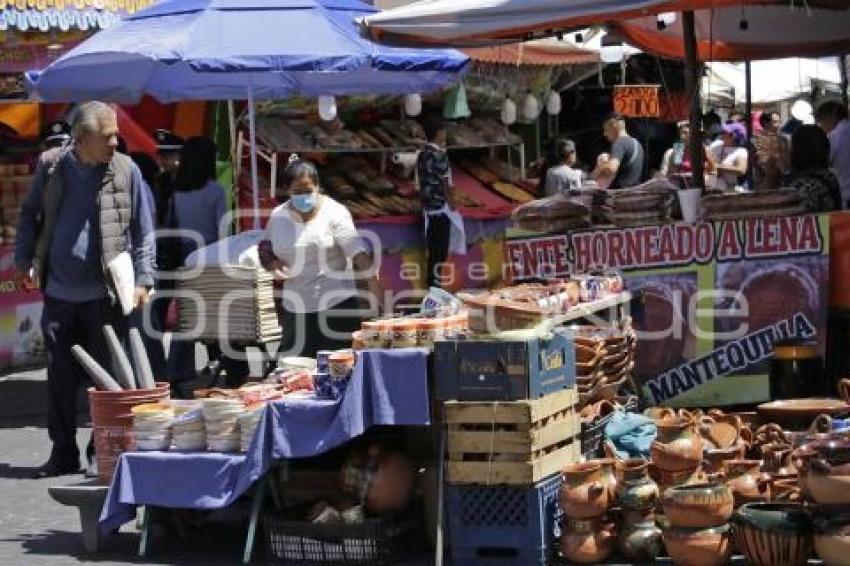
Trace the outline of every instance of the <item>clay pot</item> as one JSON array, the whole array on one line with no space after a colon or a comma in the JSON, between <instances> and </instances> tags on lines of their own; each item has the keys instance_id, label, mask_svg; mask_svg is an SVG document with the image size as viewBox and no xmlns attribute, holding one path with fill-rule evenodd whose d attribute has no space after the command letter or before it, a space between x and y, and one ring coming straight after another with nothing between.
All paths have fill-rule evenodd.
<instances>
[{"instance_id":1,"label":"clay pot","mask_svg":"<svg viewBox=\"0 0 850 566\"><path fill-rule=\"evenodd\" d=\"M748 460L738 459L736 460L729 460L724 463L725 477L725 484L733 494L734 500L734 504L736 508L746 503L759 502L766 500L766 495L760 488L759 484L761 460Z\"/></svg>"},{"instance_id":2,"label":"clay pot","mask_svg":"<svg viewBox=\"0 0 850 566\"><path fill-rule=\"evenodd\" d=\"M850 515L846 507L841 509L822 507L814 519L814 547L821 560L828 566L846 566L850 561Z\"/></svg>"},{"instance_id":3,"label":"clay pot","mask_svg":"<svg viewBox=\"0 0 850 566\"><path fill-rule=\"evenodd\" d=\"M563 511L570 519L587 519L604 515L616 499L617 480L614 471L614 461L609 459L598 459L572 465L563 471L564 481L560 491L559 500Z\"/></svg>"},{"instance_id":4,"label":"clay pot","mask_svg":"<svg viewBox=\"0 0 850 566\"><path fill-rule=\"evenodd\" d=\"M568 520L560 541L561 552L569 561L584 564L595 564L606 560L612 552L616 541L616 533L615 524L605 519L598 520Z\"/></svg>"},{"instance_id":5,"label":"clay pot","mask_svg":"<svg viewBox=\"0 0 850 566\"><path fill-rule=\"evenodd\" d=\"M661 530L655 525L653 510L642 510L640 511L629 511L624 513L621 530L617 543L618 548L623 557L634 563L651 563L660 555L663 547Z\"/></svg>"},{"instance_id":6,"label":"clay pot","mask_svg":"<svg viewBox=\"0 0 850 566\"><path fill-rule=\"evenodd\" d=\"M659 496L659 490L657 485L649 476L649 464L646 460L640 458L624 460L618 463L618 479L617 490L618 502L621 507L631 510L639 510L650 509L654 507Z\"/></svg>"},{"instance_id":7,"label":"clay pot","mask_svg":"<svg viewBox=\"0 0 850 566\"><path fill-rule=\"evenodd\" d=\"M727 563L730 557L732 549L730 527L727 525L705 529L687 529L670 527L662 530L662 536L668 554L675 564L685 566L720 566Z\"/></svg>"},{"instance_id":8,"label":"clay pot","mask_svg":"<svg viewBox=\"0 0 850 566\"><path fill-rule=\"evenodd\" d=\"M651 445L651 458L656 467L666 471L681 471L694 469L702 462L703 452L703 442L697 431L693 421L685 417L676 417L657 422L658 435Z\"/></svg>"},{"instance_id":9,"label":"clay pot","mask_svg":"<svg viewBox=\"0 0 850 566\"><path fill-rule=\"evenodd\" d=\"M850 505L850 471L842 470L845 475L836 475L832 474L828 464L821 460L816 460L810 463L804 476L806 489L814 501L820 504L833 505Z\"/></svg>"},{"instance_id":10,"label":"clay pot","mask_svg":"<svg viewBox=\"0 0 850 566\"><path fill-rule=\"evenodd\" d=\"M811 518L801 504L777 503L748 503L738 509L732 517L734 540L739 551L743 552L749 561L757 566L793 566L805 564L812 550Z\"/></svg>"},{"instance_id":11,"label":"clay pot","mask_svg":"<svg viewBox=\"0 0 850 566\"><path fill-rule=\"evenodd\" d=\"M772 476L764 474L759 481L759 488L765 495L768 502L797 502L803 499L801 495L802 490L796 476L792 475L776 475Z\"/></svg>"},{"instance_id":12,"label":"clay pot","mask_svg":"<svg viewBox=\"0 0 850 566\"><path fill-rule=\"evenodd\" d=\"M838 394L840 398L844 400L845 402L850 403L850 379L845 378L839 381L837 385Z\"/></svg>"},{"instance_id":13,"label":"clay pot","mask_svg":"<svg viewBox=\"0 0 850 566\"><path fill-rule=\"evenodd\" d=\"M673 527L696 528L705 528L722 525L727 522L733 511L734 499L731 491L724 484L693 484L669 488L663 493L662 504L666 518Z\"/></svg>"},{"instance_id":14,"label":"clay pot","mask_svg":"<svg viewBox=\"0 0 850 566\"><path fill-rule=\"evenodd\" d=\"M409 507L413 494L416 478L414 463L407 455L396 452L381 453L377 458L377 468L373 475L366 494L366 507L372 514L385 514L404 511Z\"/></svg>"},{"instance_id":15,"label":"clay pot","mask_svg":"<svg viewBox=\"0 0 850 566\"><path fill-rule=\"evenodd\" d=\"M762 470L764 473L784 475L793 474L796 470L793 465L791 457L793 450L789 444L779 443L772 443L762 446L763 463Z\"/></svg>"},{"instance_id":16,"label":"clay pot","mask_svg":"<svg viewBox=\"0 0 850 566\"><path fill-rule=\"evenodd\" d=\"M657 422L660 421L675 417L675 412L672 408L666 407L650 407L643 411L644 415Z\"/></svg>"},{"instance_id":17,"label":"clay pot","mask_svg":"<svg viewBox=\"0 0 850 566\"><path fill-rule=\"evenodd\" d=\"M663 493L671 487L682 485L698 483L705 483L706 477L699 466L693 469L675 472L661 470L651 463L649 467L650 476L656 483L659 489L659 493Z\"/></svg>"},{"instance_id":18,"label":"clay pot","mask_svg":"<svg viewBox=\"0 0 850 566\"><path fill-rule=\"evenodd\" d=\"M716 474L724 471L726 462L731 460L742 459L745 454L744 446L740 445L734 445L727 448L705 450L704 455L704 470L709 474Z\"/></svg>"}]
</instances>

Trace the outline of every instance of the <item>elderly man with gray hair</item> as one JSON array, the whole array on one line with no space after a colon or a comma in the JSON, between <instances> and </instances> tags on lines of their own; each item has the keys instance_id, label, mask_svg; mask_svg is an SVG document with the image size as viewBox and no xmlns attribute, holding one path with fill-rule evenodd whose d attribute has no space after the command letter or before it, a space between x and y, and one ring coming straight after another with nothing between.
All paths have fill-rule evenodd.
<instances>
[{"instance_id":1,"label":"elderly man with gray hair","mask_svg":"<svg viewBox=\"0 0 850 566\"><path fill-rule=\"evenodd\" d=\"M71 347L79 343L104 367L111 367L109 352L102 331L104 324L111 324L121 337L128 325L106 269L110 262L125 251L131 255L135 276L135 305L147 303L149 289L153 286L155 248L151 209L140 171L130 158L116 151L119 131L116 113L109 105L99 102L89 102L78 106L73 122L73 143L46 151L40 156L31 188L22 206L16 241L15 260L19 285L39 285L45 295L42 326L48 353L47 407L49 436L53 444L49 460L36 471L36 478L79 472L79 451L76 440L76 402L78 389L85 380L83 370L72 356ZM93 469L93 454L89 453L89 466Z\"/></svg>"}]
</instances>

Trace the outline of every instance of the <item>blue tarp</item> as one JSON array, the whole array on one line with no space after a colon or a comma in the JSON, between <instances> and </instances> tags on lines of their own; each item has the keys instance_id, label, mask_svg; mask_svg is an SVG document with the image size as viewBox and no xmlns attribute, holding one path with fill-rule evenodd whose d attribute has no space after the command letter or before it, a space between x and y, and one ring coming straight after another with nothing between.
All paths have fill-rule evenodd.
<instances>
[{"instance_id":1,"label":"blue tarp","mask_svg":"<svg viewBox=\"0 0 850 566\"><path fill-rule=\"evenodd\" d=\"M361 36L357 20L378 10L357 0L168 0L142 10L85 41L41 71L29 74L36 93L45 101L77 101L95 99L131 103L148 94L164 103L187 99L206 100L245 99L249 85L255 98L283 98L294 95L396 94L431 91L456 81L468 62L468 57L454 50L393 48L376 44Z\"/></svg>"}]
</instances>

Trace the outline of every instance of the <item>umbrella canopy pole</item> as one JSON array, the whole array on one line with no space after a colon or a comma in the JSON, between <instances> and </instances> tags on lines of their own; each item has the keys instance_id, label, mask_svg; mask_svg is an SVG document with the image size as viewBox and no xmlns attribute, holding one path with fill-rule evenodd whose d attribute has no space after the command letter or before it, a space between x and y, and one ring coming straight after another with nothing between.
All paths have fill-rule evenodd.
<instances>
[{"instance_id":1,"label":"umbrella canopy pole","mask_svg":"<svg viewBox=\"0 0 850 566\"><path fill-rule=\"evenodd\" d=\"M248 115L249 121L249 137L251 174L254 228L256 230L260 229L259 200L258 174L257 171L257 150L256 139L255 116L255 111L252 85L249 80L247 92Z\"/></svg>"},{"instance_id":2,"label":"umbrella canopy pole","mask_svg":"<svg viewBox=\"0 0 850 566\"><path fill-rule=\"evenodd\" d=\"M689 118L691 135L690 140L690 150L693 178L696 188L705 189L704 166L704 150L700 124L701 110L700 106L699 83L697 79L697 44L695 28L694 11L686 11L682 13L683 19L684 44L686 57L686 64L685 75L687 95L690 102L690 114Z\"/></svg>"}]
</instances>

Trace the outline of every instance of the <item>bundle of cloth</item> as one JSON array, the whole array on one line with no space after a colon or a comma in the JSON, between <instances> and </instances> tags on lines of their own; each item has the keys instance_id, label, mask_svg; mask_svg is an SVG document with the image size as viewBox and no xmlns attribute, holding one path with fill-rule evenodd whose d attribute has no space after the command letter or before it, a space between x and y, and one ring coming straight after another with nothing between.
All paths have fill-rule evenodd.
<instances>
[{"instance_id":1,"label":"bundle of cloth","mask_svg":"<svg viewBox=\"0 0 850 566\"><path fill-rule=\"evenodd\" d=\"M730 220L746 218L772 217L802 214L805 210L802 198L798 191L791 189L782 189L780 190L764 191L748 193L722 193L703 196L701 203L707 220Z\"/></svg>"},{"instance_id":2,"label":"bundle of cloth","mask_svg":"<svg viewBox=\"0 0 850 566\"><path fill-rule=\"evenodd\" d=\"M663 223L669 221L671 212L676 196L676 186L665 179L653 179L631 188L613 190L608 192L606 210L608 223L621 227Z\"/></svg>"},{"instance_id":3,"label":"bundle of cloth","mask_svg":"<svg viewBox=\"0 0 850 566\"><path fill-rule=\"evenodd\" d=\"M516 225L523 229L546 233L562 232L568 230L586 228L591 225L591 212L589 207L563 195L556 195L551 197L533 200L516 208L513 214L513 219Z\"/></svg>"}]
</instances>

